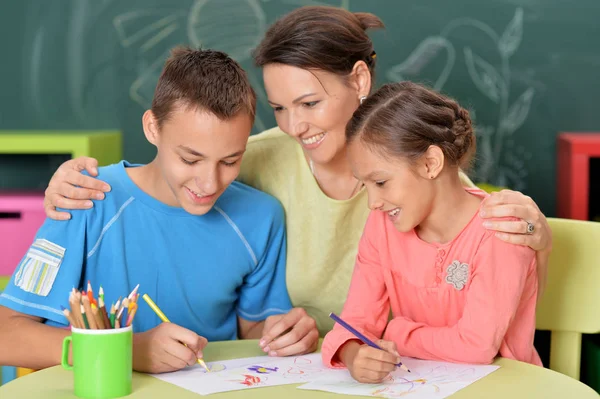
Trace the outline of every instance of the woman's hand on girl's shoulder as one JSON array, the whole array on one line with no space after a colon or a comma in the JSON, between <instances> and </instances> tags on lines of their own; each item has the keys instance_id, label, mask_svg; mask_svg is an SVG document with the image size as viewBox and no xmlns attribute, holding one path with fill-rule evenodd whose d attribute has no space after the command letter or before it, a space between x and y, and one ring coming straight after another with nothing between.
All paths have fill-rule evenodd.
<instances>
[{"instance_id":1,"label":"woman's hand on girl's shoulder","mask_svg":"<svg viewBox=\"0 0 600 399\"><path fill-rule=\"evenodd\" d=\"M482 205L481 217L485 219L511 217L519 219L514 221L485 220L484 225L487 229L497 231L496 236L500 239L507 242L520 245L528 246L536 251L549 251L552 244L552 233L546 218L537 205L530 197L516 191L507 190L503 190L499 192L493 192L489 197L485 199Z\"/></svg>"}]
</instances>

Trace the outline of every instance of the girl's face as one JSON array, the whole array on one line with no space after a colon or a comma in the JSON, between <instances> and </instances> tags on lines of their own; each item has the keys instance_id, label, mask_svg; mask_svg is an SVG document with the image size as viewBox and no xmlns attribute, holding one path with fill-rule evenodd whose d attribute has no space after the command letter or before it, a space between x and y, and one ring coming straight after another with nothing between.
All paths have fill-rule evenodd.
<instances>
[{"instance_id":1,"label":"girl's face","mask_svg":"<svg viewBox=\"0 0 600 399\"><path fill-rule=\"evenodd\" d=\"M408 160L400 159L393 159L391 155L386 157L363 144L359 139L349 145L348 151L350 161L354 175L364 183L368 193L369 208L387 213L389 219L399 232L408 232L422 223L432 210L434 197L434 189L430 181L424 176L420 175L418 166L409 164Z\"/></svg>"},{"instance_id":2,"label":"girl's face","mask_svg":"<svg viewBox=\"0 0 600 399\"><path fill-rule=\"evenodd\" d=\"M296 67L280 64L268 64L263 69L263 77L269 103L273 108L278 126L281 130L295 139L301 145L308 157L316 163L324 164L330 161L345 150L345 128L353 113L359 105L359 88L346 83L343 78L327 72L303 69Z\"/></svg>"}]
</instances>

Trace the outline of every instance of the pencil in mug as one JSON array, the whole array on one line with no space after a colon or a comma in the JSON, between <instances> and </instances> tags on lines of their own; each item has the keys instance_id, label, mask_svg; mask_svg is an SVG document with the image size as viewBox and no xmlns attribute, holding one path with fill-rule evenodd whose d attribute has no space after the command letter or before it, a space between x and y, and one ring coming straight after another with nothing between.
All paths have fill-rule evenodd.
<instances>
[{"instance_id":1,"label":"pencil in mug","mask_svg":"<svg viewBox=\"0 0 600 399\"><path fill-rule=\"evenodd\" d=\"M89 323L89 328L94 329L99 329L96 320L92 311L92 309L89 298L88 296L82 296L81 301L87 317L88 325Z\"/></svg>"},{"instance_id":2,"label":"pencil in mug","mask_svg":"<svg viewBox=\"0 0 600 399\"><path fill-rule=\"evenodd\" d=\"M85 329L89 329L90 327L87 316L86 317L86 312L84 307L83 304L80 305L81 309L81 314L83 319L84 327Z\"/></svg>"},{"instance_id":3,"label":"pencil in mug","mask_svg":"<svg viewBox=\"0 0 600 399\"><path fill-rule=\"evenodd\" d=\"M147 294L144 294L142 297L147 303L150 307L157 315L161 320L162 321L167 323L171 322L169 320L166 316ZM197 361L201 366L205 368L207 372L211 372L210 371L205 362L200 358L198 358ZM187 345L183 344L187 347Z\"/></svg>"},{"instance_id":4,"label":"pencil in mug","mask_svg":"<svg viewBox=\"0 0 600 399\"><path fill-rule=\"evenodd\" d=\"M333 313L330 313L329 317L339 324L366 344L372 347L380 350L384 350L365 336L351 326L339 317ZM395 365L408 372L411 371L401 362Z\"/></svg>"},{"instance_id":5,"label":"pencil in mug","mask_svg":"<svg viewBox=\"0 0 600 399\"><path fill-rule=\"evenodd\" d=\"M127 311L127 317L123 316L125 326L130 326L133 321L133 319L137 311L137 307L138 307L137 303L133 301L132 300L129 304Z\"/></svg>"},{"instance_id":6,"label":"pencil in mug","mask_svg":"<svg viewBox=\"0 0 600 399\"><path fill-rule=\"evenodd\" d=\"M81 302L80 304L80 299L79 292L73 288L69 298L69 304L71 309L71 313L76 323L74 326L77 328L84 328L84 324L80 308Z\"/></svg>"},{"instance_id":7,"label":"pencil in mug","mask_svg":"<svg viewBox=\"0 0 600 399\"><path fill-rule=\"evenodd\" d=\"M114 302L111 306L109 319L110 321L111 328L114 328L115 324L115 306Z\"/></svg>"},{"instance_id":8,"label":"pencil in mug","mask_svg":"<svg viewBox=\"0 0 600 399\"><path fill-rule=\"evenodd\" d=\"M123 300L121 312L120 312L118 317L120 321L121 326L125 327L126 326L127 318L128 313L130 308L129 307L130 302L128 298L127 298Z\"/></svg>"},{"instance_id":9,"label":"pencil in mug","mask_svg":"<svg viewBox=\"0 0 600 399\"><path fill-rule=\"evenodd\" d=\"M62 313L63 313L69 322L72 326L77 328L77 325L73 316L69 310L62 306L61 307Z\"/></svg>"},{"instance_id":10,"label":"pencil in mug","mask_svg":"<svg viewBox=\"0 0 600 399\"><path fill-rule=\"evenodd\" d=\"M104 301L103 294L100 294L99 300L98 301L100 306L99 309L105 328L108 329L112 328L112 326L108 316ZM102 288L100 290L102 293Z\"/></svg>"}]
</instances>

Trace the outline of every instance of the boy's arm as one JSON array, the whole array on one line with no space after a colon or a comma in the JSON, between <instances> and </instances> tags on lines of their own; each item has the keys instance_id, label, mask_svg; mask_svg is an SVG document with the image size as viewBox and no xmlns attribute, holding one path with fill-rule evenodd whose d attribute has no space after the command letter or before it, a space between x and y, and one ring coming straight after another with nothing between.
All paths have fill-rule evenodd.
<instances>
[{"instance_id":1,"label":"boy's arm","mask_svg":"<svg viewBox=\"0 0 600 399\"><path fill-rule=\"evenodd\" d=\"M47 219L38 231L32 244L17 266L9 283L0 296L0 364L26 367L37 369L59 364L61 360L62 340L68 333L68 322L60 307L69 308L68 299L72 287L79 288L83 270L86 235L87 211L74 211L72 221L58 221Z\"/></svg>"},{"instance_id":2,"label":"boy's arm","mask_svg":"<svg viewBox=\"0 0 600 399\"><path fill-rule=\"evenodd\" d=\"M62 343L65 336L70 335L70 330L53 327L43 324L42 318L20 313L0 305L0 364L37 369L42 369L59 364L62 356Z\"/></svg>"},{"instance_id":3,"label":"boy's arm","mask_svg":"<svg viewBox=\"0 0 600 399\"><path fill-rule=\"evenodd\" d=\"M237 317L238 323L238 337L241 339L257 339L261 338L263 329L265 324L265 320L259 321L249 321L239 316Z\"/></svg>"},{"instance_id":4,"label":"boy's arm","mask_svg":"<svg viewBox=\"0 0 600 399\"><path fill-rule=\"evenodd\" d=\"M313 319L309 317L303 309L292 309L292 305L287 291L285 269L286 255L286 236L283 210L280 204L271 208L272 213L268 231L267 242L255 268L246 278L243 286L240 291L240 297L238 307L239 321L239 332L241 338L261 338L261 345L265 351L270 353L274 352L279 356L304 353L316 350L318 340L318 332Z\"/></svg>"},{"instance_id":5,"label":"boy's arm","mask_svg":"<svg viewBox=\"0 0 600 399\"><path fill-rule=\"evenodd\" d=\"M268 241L264 244L265 249L256 261L255 267L245 278L240 290L237 309L238 317L246 321L243 333L247 333L247 326L254 326L258 323L263 323L268 316L287 313L292 307L287 290L285 279L286 238L283 211L280 206L274 208L275 213L268 229L268 234L264 239Z\"/></svg>"},{"instance_id":6,"label":"boy's arm","mask_svg":"<svg viewBox=\"0 0 600 399\"><path fill-rule=\"evenodd\" d=\"M368 338L375 342L380 338L387 323L390 307L389 298L385 284L377 248L375 243L382 229L380 214L372 212L367 221L364 232L360 240L357 258L347 298L340 316L345 321ZM340 357L342 347L349 341L358 341L357 337L336 323L333 329L325 337L322 347L322 359L325 365L332 367L343 367Z\"/></svg>"},{"instance_id":7,"label":"boy's arm","mask_svg":"<svg viewBox=\"0 0 600 399\"><path fill-rule=\"evenodd\" d=\"M513 320L522 301L528 301L527 305L534 308L527 311L532 313L531 328L521 332L524 340L533 340L535 324L535 301L537 290L535 263L535 252L527 247L513 245L490 236L485 239L474 258L475 271L470 273L469 280L463 289L468 289L465 306L462 316L455 325L447 327L432 327L401 317L396 317L389 323L383 339L395 342L401 355L426 359L483 364L490 364L497 355L509 327Z\"/></svg>"}]
</instances>

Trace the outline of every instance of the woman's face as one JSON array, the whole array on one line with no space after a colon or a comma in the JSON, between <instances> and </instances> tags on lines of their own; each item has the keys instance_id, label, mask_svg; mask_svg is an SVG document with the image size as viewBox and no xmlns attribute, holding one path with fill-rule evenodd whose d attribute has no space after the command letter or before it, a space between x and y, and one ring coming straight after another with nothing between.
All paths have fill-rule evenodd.
<instances>
[{"instance_id":1,"label":"woman's face","mask_svg":"<svg viewBox=\"0 0 600 399\"><path fill-rule=\"evenodd\" d=\"M264 67L263 72L264 81L269 103L273 107L277 123L281 130L295 139L301 145L308 157L318 164L328 163L345 150L345 128L353 113L359 105L359 89L354 85L347 84L343 77L331 73L314 70L308 70L281 64L269 64Z\"/></svg>"}]
</instances>

